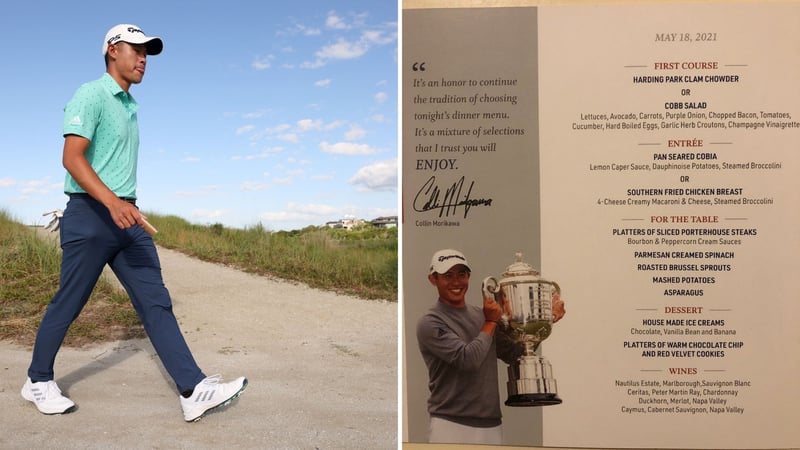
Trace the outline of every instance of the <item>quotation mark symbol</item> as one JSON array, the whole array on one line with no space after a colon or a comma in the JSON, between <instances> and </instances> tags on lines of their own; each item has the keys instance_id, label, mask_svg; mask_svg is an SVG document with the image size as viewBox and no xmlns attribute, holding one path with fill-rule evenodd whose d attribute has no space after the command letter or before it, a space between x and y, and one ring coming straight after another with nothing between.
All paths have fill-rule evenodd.
<instances>
[{"instance_id":1,"label":"quotation mark symbol","mask_svg":"<svg viewBox=\"0 0 800 450\"><path fill-rule=\"evenodd\" d=\"M412 66L412 70L415 71L425 71L425 62L420 63L416 63L416 61Z\"/></svg>"}]
</instances>

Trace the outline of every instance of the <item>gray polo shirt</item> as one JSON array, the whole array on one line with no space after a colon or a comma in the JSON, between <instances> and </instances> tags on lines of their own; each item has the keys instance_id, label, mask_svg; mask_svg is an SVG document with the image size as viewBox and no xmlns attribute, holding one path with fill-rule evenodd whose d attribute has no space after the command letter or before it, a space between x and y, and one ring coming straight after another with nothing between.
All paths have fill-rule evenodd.
<instances>
[{"instance_id":1,"label":"gray polo shirt","mask_svg":"<svg viewBox=\"0 0 800 450\"><path fill-rule=\"evenodd\" d=\"M471 305L459 309L438 301L433 307L419 319L417 325L417 337L421 353L428 370L430 396L428 402L428 410L430 415L473 427L493 427L501 424L501 413L497 369L496 350L493 337L480 331L484 322L484 315L481 308Z\"/></svg>"}]
</instances>

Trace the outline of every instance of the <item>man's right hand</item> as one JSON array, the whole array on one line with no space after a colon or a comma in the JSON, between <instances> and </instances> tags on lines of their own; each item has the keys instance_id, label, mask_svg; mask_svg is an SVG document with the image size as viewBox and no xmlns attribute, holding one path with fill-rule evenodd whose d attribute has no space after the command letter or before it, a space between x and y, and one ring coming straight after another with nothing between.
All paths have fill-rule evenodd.
<instances>
[{"instance_id":1,"label":"man's right hand","mask_svg":"<svg viewBox=\"0 0 800 450\"><path fill-rule=\"evenodd\" d=\"M66 135L65 138L62 162L65 168L75 180L90 196L104 205L109 211L113 222L121 229L126 229L138 224L143 224L140 219L144 217L135 206L121 199L108 188L99 177L86 158L85 155L89 148L91 142L86 138L75 135Z\"/></svg>"},{"instance_id":2,"label":"man's right hand","mask_svg":"<svg viewBox=\"0 0 800 450\"><path fill-rule=\"evenodd\" d=\"M108 206L109 211L114 222L120 229L126 229L140 223L141 218L143 217L138 208L126 201L117 198L112 200Z\"/></svg>"},{"instance_id":3,"label":"man's right hand","mask_svg":"<svg viewBox=\"0 0 800 450\"><path fill-rule=\"evenodd\" d=\"M495 300L492 296L484 296L483 310L486 321L498 323L501 320L503 312L502 308Z\"/></svg>"}]
</instances>

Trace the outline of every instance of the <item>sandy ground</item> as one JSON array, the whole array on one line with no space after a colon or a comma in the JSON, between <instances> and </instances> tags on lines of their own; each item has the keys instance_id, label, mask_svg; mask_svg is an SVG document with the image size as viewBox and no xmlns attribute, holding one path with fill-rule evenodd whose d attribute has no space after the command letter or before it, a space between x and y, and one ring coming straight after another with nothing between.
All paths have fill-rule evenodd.
<instances>
[{"instance_id":1,"label":"sandy ground","mask_svg":"<svg viewBox=\"0 0 800 450\"><path fill-rule=\"evenodd\" d=\"M208 375L219 373L227 380L244 374L250 382L240 399L195 423L184 423L176 391L148 340L121 341L80 349L62 348L56 362L56 380L63 392L79 406L73 414L45 416L19 395L30 358L30 349L0 341L0 449L45 448L143 448L162 449L185 448L229 448L368 449L397 448L397 303L363 300L308 288L302 285L247 274L223 266L206 263L160 248L165 283L172 294L176 315L198 363Z\"/></svg>"}]
</instances>

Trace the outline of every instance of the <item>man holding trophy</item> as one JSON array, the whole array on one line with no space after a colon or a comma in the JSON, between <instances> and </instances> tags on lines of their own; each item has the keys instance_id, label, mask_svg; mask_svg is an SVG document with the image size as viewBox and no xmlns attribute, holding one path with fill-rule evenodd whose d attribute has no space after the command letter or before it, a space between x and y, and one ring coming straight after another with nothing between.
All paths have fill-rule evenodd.
<instances>
[{"instance_id":1,"label":"man holding trophy","mask_svg":"<svg viewBox=\"0 0 800 450\"><path fill-rule=\"evenodd\" d=\"M429 443L444 443L502 444L502 419L496 360L501 359L513 368L509 373L519 373L520 364L530 358L531 348L530 339L519 339L519 328L510 326L510 318L515 317L512 302L506 300L505 286L510 284L505 280L499 282L490 276L484 283L491 281L491 286L483 286L483 307L466 304L471 268L462 252L447 248L433 254L427 280L438 290L438 300L430 310L417 321L417 341L428 371L430 396L428 400L429 424ZM547 319L551 324L557 322L566 312L557 290L547 295ZM509 380L509 393L512 384L526 387L526 383ZM524 399L542 394L523 394ZM550 400L555 394L550 392L544 394ZM513 407L523 404L505 402Z\"/></svg>"}]
</instances>

